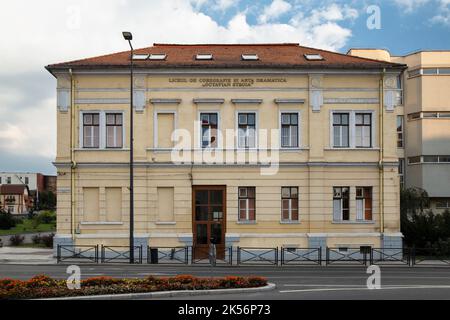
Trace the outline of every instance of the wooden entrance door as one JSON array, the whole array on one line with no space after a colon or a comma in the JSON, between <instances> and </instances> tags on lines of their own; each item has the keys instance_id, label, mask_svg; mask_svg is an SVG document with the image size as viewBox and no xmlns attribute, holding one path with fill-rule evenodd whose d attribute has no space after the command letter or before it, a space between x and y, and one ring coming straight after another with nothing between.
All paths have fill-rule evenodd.
<instances>
[{"instance_id":1,"label":"wooden entrance door","mask_svg":"<svg viewBox=\"0 0 450 320\"><path fill-rule=\"evenodd\" d=\"M193 186L193 215L192 219L193 223L193 229L194 259L204 259L208 258L209 246L213 241L216 245L217 258L223 259L225 247L226 210L226 186Z\"/></svg>"}]
</instances>

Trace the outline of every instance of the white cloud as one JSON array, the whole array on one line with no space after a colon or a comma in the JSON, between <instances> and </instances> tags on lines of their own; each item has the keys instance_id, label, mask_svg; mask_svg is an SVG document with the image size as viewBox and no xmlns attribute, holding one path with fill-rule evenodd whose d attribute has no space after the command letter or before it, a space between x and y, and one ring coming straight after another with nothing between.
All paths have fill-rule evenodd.
<instances>
[{"instance_id":1,"label":"white cloud","mask_svg":"<svg viewBox=\"0 0 450 320\"><path fill-rule=\"evenodd\" d=\"M450 26L450 0L439 0L439 13L432 18L431 21L432 23L436 23L445 25Z\"/></svg>"},{"instance_id":2,"label":"white cloud","mask_svg":"<svg viewBox=\"0 0 450 320\"><path fill-rule=\"evenodd\" d=\"M431 0L394 0L395 3L401 8L405 10L405 12L409 13L422 6L428 3Z\"/></svg>"},{"instance_id":3,"label":"white cloud","mask_svg":"<svg viewBox=\"0 0 450 320\"><path fill-rule=\"evenodd\" d=\"M240 0L216 0L214 5L213 6L214 9L216 10L220 10L224 11L230 8L238 5Z\"/></svg>"},{"instance_id":4,"label":"white cloud","mask_svg":"<svg viewBox=\"0 0 450 320\"><path fill-rule=\"evenodd\" d=\"M269 21L274 20L278 18L282 15L289 11L292 7L291 4L283 0L273 0L273 2L269 5L264 8L263 12L260 16L259 18L259 22L263 24Z\"/></svg>"},{"instance_id":5,"label":"white cloud","mask_svg":"<svg viewBox=\"0 0 450 320\"><path fill-rule=\"evenodd\" d=\"M146 47L155 42L193 43L298 42L304 45L333 50L337 50L346 45L352 34L350 30L341 26L340 22L357 17L357 12L350 7L333 5L314 11L307 10L284 23L276 22L275 18L294 10L286 1L276 0L267 8L261 8L266 15L265 21L254 24L248 22L246 13L238 12L226 25L221 25L211 17L201 12L199 8L216 5L224 10L236 5L240 0L99 0L95 1L45 0L37 1L15 0L3 5L0 14L0 30L12 30L3 33L1 38L2 54L0 61L0 115L2 122L0 129L0 153L5 152L24 158L30 155L53 157L55 153L55 85L52 77L43 67L49 64L119 51L128 50L128 46L121 36L123 30L133 31L135 48ZM10 81L12 77L16 79L14 83Z\"/></svg>"}]
</instances>

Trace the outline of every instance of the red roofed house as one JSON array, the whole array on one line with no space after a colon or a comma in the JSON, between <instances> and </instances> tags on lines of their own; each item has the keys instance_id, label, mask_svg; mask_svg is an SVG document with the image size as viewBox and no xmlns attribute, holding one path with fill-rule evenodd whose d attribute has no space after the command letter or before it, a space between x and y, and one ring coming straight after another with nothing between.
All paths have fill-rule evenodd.
<instances>
[{"instance_id":1,"label":"red roofed house","mask_svg":"<svg viewBox=\"0 0 450 320\"><path fill-rule=\"evenodd\" d=\"M30 209L32 208L33 204L32 198L29 194L28 189L26 185L20 185L6 184L0 186L0 208L12 214L27 214Z\"/></svg>"}]
</instances>

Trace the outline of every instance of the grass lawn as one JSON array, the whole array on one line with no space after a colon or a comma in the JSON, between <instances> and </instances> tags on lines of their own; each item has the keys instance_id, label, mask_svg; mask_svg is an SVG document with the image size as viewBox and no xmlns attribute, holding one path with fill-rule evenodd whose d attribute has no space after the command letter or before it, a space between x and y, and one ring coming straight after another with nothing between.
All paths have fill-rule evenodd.
<instances>
[{"instance_id":1,"label":"grass lawn","mask_svg":"<svg viewBox=\"0 0 450 320\"><path fill-rule=\"evenodd\" d=\"M9 235L25 233L47 232L51 232L56 230L55 225L53 224L42 224L38 225L35 229L33 226L32 220L28 219L24 219L21 224L17 224L14 228L7 230L0 230L0 235Z\"/></svg>"}]
</instances>

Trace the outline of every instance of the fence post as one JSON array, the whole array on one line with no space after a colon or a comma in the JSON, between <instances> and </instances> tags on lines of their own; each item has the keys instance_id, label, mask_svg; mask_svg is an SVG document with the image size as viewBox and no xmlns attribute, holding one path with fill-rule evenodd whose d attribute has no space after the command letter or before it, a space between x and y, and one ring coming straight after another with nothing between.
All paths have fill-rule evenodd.
<instances>
[{"instance_id":1,"label":"fence post","mask_svg":"<svg viewBox=\"0 0 450 320\"><path fill-rule=\"evenodd\" d=\"M240 246L238 246L237 249L237 265L240 265L241 257Z\"/></svg>"},{"instance_id":2,"label":"fence post","mask_svg":"<svg viewBox=\"0 0 450 320\"><path fill-rule=\"evenodd\" d=\"M330 259L329 254L329 247L326 247L326 266L330 265L329 264L329 257Z\"/></svg>"},{"instance_id":3,"label":"fence post","mask_svg":"<svg viewBox=\"0 0 450 320\"><path fill-rule=\"evenodd\" d=\"M60 246L62 245L58 244L57 245L57 263L61 262L60 261L60 255L61 251L60 253L61 249Z\"/></svg>"},{"instance_id":4,"label":"fence post","mask_svg":"<svg viewBox=\"0 0 450 320\"><path fill-rule=\"evenodd\" d=\"M411 256L412 254L411 261L411 266L414 267L416 262L416 249L414 245L411 250Z\"/></svg>"},{"instance_id":5,"label":"fence post","mask_svg":"<svg viewBox=\"0 0 450 320\"><path fill-rule=\"evenodd\" d=\"M319 247L318 250L319 250L318 253L318 262L321 267L322 265L322 247Z\"/></svg>"},{"instance_id":6,"label":"fence post","mask_svg":"<svg viewBox=\"0 0 450 320\"><path fill-rule=\"evenodd\" d=\"M279 254L279 247L276 247L275 256L275 265L278 266L278 262L279 258L278 260Z\"/></svg>"}]
</instances>

